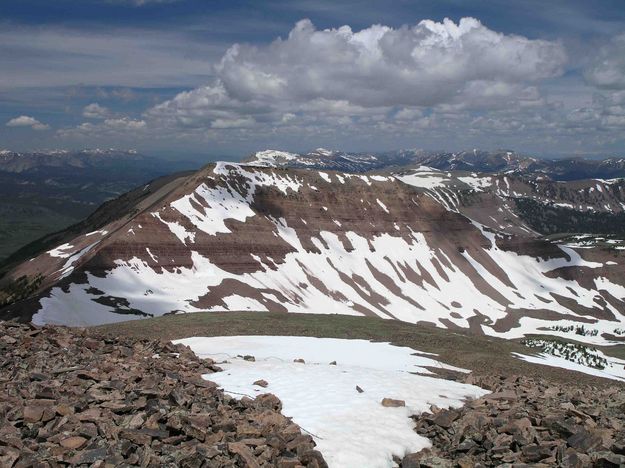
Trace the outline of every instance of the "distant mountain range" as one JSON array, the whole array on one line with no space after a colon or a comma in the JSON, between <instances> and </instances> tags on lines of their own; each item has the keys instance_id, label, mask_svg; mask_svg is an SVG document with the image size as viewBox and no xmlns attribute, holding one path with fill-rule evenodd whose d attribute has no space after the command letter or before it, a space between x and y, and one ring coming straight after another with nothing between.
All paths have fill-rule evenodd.
<instances>
[{"instance_id":1,"label":"distant mountain range","mask_svg":"<svg viewBox=\"0 0 625 468\"><path fill-rule=\"evenodd\" d=\"M419 150L401 150L382 153L350 153L320 148L303 154L272 150L259 151L249 156L244 163L257 167L287 168L317 170L334 170L355 173L376 173L390 175L418 188L451 210L461 213L484 224L508 232L563 236L581 233L625 237L625 158L608 158L599 160L578 158L556 159L543 159L525 156L509 150L487 151L438 152ZM595 238L584 241L613 244L621 240Z\"/></svg>"},{"instance_id":2,"label":"distant mountain range","mask_svg":"<svg viewBox=\"0 0 625 468\"><path fill-rule=\"evenodd\" d=\"M105 201L116 197L152 179L182 170L196 168L197 164L177 161L170 162L156 159L131 151L93 149L77 151L58 151L23 153L4 150L0 152L0 261L17 249L43 235L66 227L84 218Z\"/></svg>"},{"instance_id":3,"label":"distant mountain range","mask_svg":"<svg viewBox=\"0 0 625 468\"><path fill-rule=\"evenodd\" d=\"M44 168L74 168L85 169L91 167L100 167L109 163L120 164L144 161L147 157L133 150L97 149L83 149L85 150L72 151L60 150L29 152L17 152L5 150L0 151L0 171L20 173L37 170Z\"/></svg>"},{"instance_id":4,"label":"distant mountain range","mask_svg":"<svg viewBox=\"0 0 625 468\"><path fill-rule=\"evenodd\" d=\"M566 181L593 178L607 179L625 177L625 158L608 158L599 160L578 158L552 159L535 158L507 150L491 151L476 150L456 152L440 152L420 150L401 150L378 153L351 153L320 148L308 153L301 154L275 150L267 150L253 153L244 162L258 166L275 167L310 168L354 172L376 171L423 166L445 171L461 171L495 173L512 172L524 174L544 175L554 180Z\"/></svg>"}]
</instances>

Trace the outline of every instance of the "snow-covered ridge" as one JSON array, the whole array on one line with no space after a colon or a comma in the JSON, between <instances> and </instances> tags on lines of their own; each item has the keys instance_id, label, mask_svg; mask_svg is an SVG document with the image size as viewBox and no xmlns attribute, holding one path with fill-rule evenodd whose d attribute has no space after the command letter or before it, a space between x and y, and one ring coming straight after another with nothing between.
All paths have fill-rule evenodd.
<instances>
[{"instance_id":1,"label":"snow-covered ridge","mask_svg":"<svg viewBox=\"0 0 625 468\"><path fill-rule=\"evenodd\" d=\"M262 151L254 154L246 161L250 164L278 167L304 168L346 171L351 172L367 172L373 170L383 170L400 167L410 169L420 166L427 166L444 171L478 172L501 175L505 174L529 176L539 178L565 181L589 179L612 180L625 177L625 158L609 158L602 160L572 158L566 159L549 159L526 156L507 150L484 151L476 149L456 152L432 151L417 149L364 153L329 150L320 148L306 153L296 153L273 150ZM282 152L292 157L278 157Z\"/></svg>"},{"instance_id":2,"label":"snow-covered ridge","mask_svg":"<svg viewBox=\"0 0 625 468\"><path fill-rule=\"evenodd\" d=\"M316 189L309 181L311 176L324 193L333 186L342 187L348 180L370 195L354 202L373 218L394 215L393 198L383 198L378 188L401 183L392 178L319 172L305 174L254 168L232 163L218 163L195 190L148 214L190 255L190 265L162 268L160 262L167 266L172 256L155 245L140 248L145 254L115 261L115 267L103 274L94 275L87 272L88 285L74 284L65 289L54 288L49 296L41 300L41 309L33 319L38 323L63 323L69 320L67 311L85 309L79 316L70 316L73 322L87 324L116 320L115 307L103 305L106 294L125 299L126 308L160 316L173 311L284 310L291 312L359 314L365 313L412 322L426 321L442 327L452 325L468 328L476 310L490 319L480 326L485 333L515 339L562 322L521 316L518 324L506 331L494 326L514 311L531 310L548 310L570 321L576 314L562 298L575 303L585 310L597 309L596 297L600 290L618 300L625 300L625 288L604 277L597 277L593 286L552 274L560 269L575 267L592 271L607 267L603 263L586 261L568 247L555 247L561 253L559 258L544 260L498 248L496 233L476 221L466 234L479 237L484 248L465 250L441 248L438 238L418 231L406 221L395 221L388 232L366 235L343 218L330 219L331 225L310 237L314 249L306 248L300 229L309 224L305 218L319 211L331 213L325 205L309 208L313 201L304 201L297 218L286 212L283 218L259 213L252 207L259 187L273 187L275 204L299 193L303 188ZM213 261L204 243L215 237L217 244L244 229L251 218L268 226L275 242L288 246L282 258L250 255L256 269L243 273L232 272ZM605 342L601 335L625 324L625 319L611 298L604 306L604 312L614 315L614 321L597 320L598 336L584 338ZM51 251L58 256L67 255L67 246ZM408 200L410 208L419 213L418 202ZM133 239L142 234L137 226L132 233ZM203 298L210 298L211 305L199 305ZM98 300L87 309L83 304Z\"/></svg>"},{"instance_id":3,"label":"snow-covered ridge","mask_svg":"<svg viewBox=\"0 0 625 468\"><path fill-rule=\"evenodd\" d=\"M604 213L620 217L625 211L625 181L621 179L606 183L602 180L591 179L582 181L558 182L538 176L523 176L516 174L492 174L460 171L448 172L421 166L415 169L405 170L395 173L395 177L405 183L419 189L451 211L458 212L501 231L513 234L537 235L542 228L542 234L552 234L555 229L562 228L564 232L584 232L588 227L591 217ZM567 213L550 211L545 220L536 215L542 210L536 204L550 207L574 210L580 213L580 217L573 217L578 226L566 225L565 217ZM616 225L620 222L615 217L614 224L614 232L619 231ZM606 223L601 229L610 229Z\"/></svg>"},{"instance_id":4,"label":"snow-covered ridge","mask_svg":"<svg viewBox=\"0 0 625 468\"><path fill-rule=\"evenodd\" d=\"M279 162L287 161L291 161L297 158L299 156L297 154L283 151L273 150L266 150L257 152L253 155L255 159L253 162L256 165L260 166L273 167L277 166Z\"/></svg>"},{"instance_id":5,"label":"snow-covered ridge","mask_svg":"<svg viewBox=\"0 0 625 468\"><path fill-rule=\"evenodd\" d=\"M303 183L298 178L287 175L279 175L273 172L251 172L240 164L224 162L217 162L213 171L215 175L225 177L224 185L211 188L204 183L200 184L192 193L174 201L170 205L174 210L191 222L196 229L210 235L215 235L219 233L231 233L230 229L225 224L226 220L235 220L242 222L255 215L250 206L256 191L257 187L275 187L286 195L289 190L297 192ZM185 244L195 242L195 232L189 232L177 221L163 219L161 212L153 212L152 215L168 226L171 232L179 238ZM246 181L246 193L241 193L229 182L236 177L244 177Z\"/></svg>"},{"instance_id":6,"label":"snow-covered ridge","mask_svg":"<svg viewBox=\"0 0 625 468\"><path fill-rule=\"evenodd\" d=\"M431 189L412 186L393 176L355 174L318 170L286 170L223 162L205 168L131 220L124 220L122 230L112 226L101 227L106 236L92 238L93 232L71 240L43 255L43 266L57 276L69 274L63 286L55 285L41 297L33 318L36 323L87 325L180 312L245 310L370 315L414 323L426 322L443 327L479 328L485 334L516 339L532 333L563 334L557 327L584 322L598 333L581 339L596 344L611 344L613 330L625 328L625 285L619 280L623 262L614 257L589 257L569 247L536 241L529 235L516 238L479 220L463 216L459 196L448 186ZM449 177L447 172L421 168L419 177ZM514 190L513 183L502 176L495 190ZM481 194L481 186L458 181L468 193ZM67 260L101 238L101 242L66 264ZM40 263L36 258L28 267L34 271Z\"/></svg>"},{"instance_id":7,"label":"snow-covered ridge","mask_svg":"<svg viewBox=\"0 0 625 468\"><path fill-rule=\"evenodd\" d=\"M245 160L245 164L258 167L292 167L317 169L340 170L352 172L363 172L379 165L382 160L377 155L362 153L348 153L330 150L323 148L318 148L307 153L293 153L284 151L272 150L266 150L253 153L249 158Z\"/></svg>"}]
</instances>

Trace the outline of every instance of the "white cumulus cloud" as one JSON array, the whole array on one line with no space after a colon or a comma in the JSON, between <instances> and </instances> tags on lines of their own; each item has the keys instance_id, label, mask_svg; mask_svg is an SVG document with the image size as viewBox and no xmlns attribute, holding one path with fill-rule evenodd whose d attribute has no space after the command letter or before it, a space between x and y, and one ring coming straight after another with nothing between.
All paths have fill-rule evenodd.
<instances>
[{"instance_id":1,"label":"white cumulus cloud","mask_svg":"<svg viewBox=\"0 0 625 468\"><path fill-rule=\"evenodd\" d=\"M610 42L599 49L595 58L585 72L585 76L588 82L600 88L619 90L625 90L625 34L621 34L613 38Z\"/></svg>"},{"instance_id":2,"label":"white cumulus cloud","mask_svg":"<svg viewBox=\"0 0 625 468\"><path fill-rule=\"evenodd\" d=\"M122 117L124 118L106 119L104 122L104 126L112 129L125 130L137 130L144 129L147 125L144 120L137 120L126 117Z\"/></svg>"},{"instance_id":3,"label":"white cumulus cloud","mask_svg":"<svg viewBox=\"0 0 625 468\"><path fill-rule=\"evenodd\" d=\"M87 118L98 119L102 119L107 117L111 114L108 108L101 106L97 103L92 103L88 105L83 109L83 116Z\"/></svg>"},{"instance_id":4,"label":"white cumulus cloud","mask_svg":"<svg viewBox=\"0 0 625 468\"><path fill-rule=\"evenodd\" d=\"M625 128L625 33L613 37L608 42L598 49L593 60L589 63L584 72L584 76L588 84L594 86L594 92L588 105L574 109L566 118L566 125L580 132L592 129L608 138L621 139Z\"/></svg>"},{"instance_id":5,"label":"white cumulus cloud","mask_svg":"<svg viewBox=\"0 0 625 468\"><path fill-rule=\"evenodd\" d=\"M34 118L29 116L22 115L22 116L17 117L10 120L6 123L6 127L30 127L35 130L45 130L50 128L49 125L45 124Z\"/></svg>"},{"instance_id":6,"label":"white cumulus cloud","mask_svg":"<svg viewBox=\"0 0 625 468\"><path fill-rule=\"evenodd\" d=\"M119 118L106 118L97 123L85 122L77 126L68 128L60 129L57 133L58 137L71 139L98 138L104 139L117 138L133 138L142 133L147 129L147 125L146 121L139 119L133 119L129 117L121 117Z\"/></svg>"},{"instance_id":7,"label":"white cumulus cloud","mask_svg":"<svg viewBox=\"0 0 625 468\"><path fill-rule=\"evenodd\" d=\"M285 39L278 39L267 45L236 44L230 47L215 67L215 81L203 87L184 93L149 110L147 116L183 126L232 127L240 122L247 127L252 119L259 124L283 121L283 115L306 111L312 105L320 112L336 113L337 108L353 109L348 115L362 117L363 112L385 113L394 106L402 109L447 106L459 108L491 108L519 101L538 101L540 97L534 85L542 80L560 75L567 60L564 48L560 43L495 32L473 18L463 18L457 24L446 18L442 23L426 20L415 25L396 28L377 25L355 32L348 26L318 31L308 19L299 21Z\"/></svg>"},{"instance_id":8,"label":"white cumulus cloud","mask_svg":"<svg viewBox=\"0 0 625 468\"><path fill-rule=\"evenodd\" d=\"M485 81L493 84L535 81L560 74L566 57L560 44L495 33L473 18L464 18L457 24L447 19L441 23L425 20L412 27L391 28L379 24L355 33L348 27L318 31L308 19L298 22L286 40L278 40L266 47L243 46L235 45L228 50L217 68L221 80L231 96L243 101L260 96L276 97L287 96L293 99L323 98L328 99L346 99L353 103L367 106L384 105L430 105L450 100L475 82Z\"/></svg>"}]
</instances>

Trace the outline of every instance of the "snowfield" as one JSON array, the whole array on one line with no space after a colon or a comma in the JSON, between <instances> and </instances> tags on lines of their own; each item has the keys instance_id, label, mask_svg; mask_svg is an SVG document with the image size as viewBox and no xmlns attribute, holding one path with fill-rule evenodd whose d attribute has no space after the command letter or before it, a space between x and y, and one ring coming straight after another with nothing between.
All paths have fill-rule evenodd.
<instances>
[{"instance_id":1,"label":"snowfield","mask_svg":"<svg viewBox=\"0 0 625 468\"><path fill-rule=\"evenodd\" d=\"M477 387L420 374L433 374L426 367L437 367L464 372L468 371L443 364L433 354L421 353L410 348L359 340L304 337L272 336L234 336L230 337L196 337L175 341L189 346L199 357L209 357L219 362L224 371L203 377L214 382L236 398L244 394L252 397L264 393L274 393L283 403L283 413L314 437L318 447L330 467L394 467L393 455L401 456L430 447L430 441L414 432L411 416L429 410L433 404L441 408L460 407L467 398L478 398L489 392ZM384 407L381 403L383 398L405 400L406 407ZM255 386L254 382L262 379L268 382L267 388ZM250 362L243 359L241 355L253 355L257 361ZM306 363L295 363L294 359L304 359Z\"/></svg>"}]
</instances>

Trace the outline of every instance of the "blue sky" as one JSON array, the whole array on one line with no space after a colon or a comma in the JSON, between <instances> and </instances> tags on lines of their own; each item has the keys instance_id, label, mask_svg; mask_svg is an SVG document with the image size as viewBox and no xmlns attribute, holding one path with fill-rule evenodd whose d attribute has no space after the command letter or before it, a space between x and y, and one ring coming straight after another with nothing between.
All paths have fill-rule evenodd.
<instances>
[{"instance_id":1,"label":"blue sky","mask_svg":"<svg viewBox=\"0 0 625 468\"><path fill-rule=\"evenodd\" d=\"M5 0L0 3L0 149L27 150L49 148L120 147L171 157L194 155L206 159L225 155L239 156L268 147L299 151L319 147L367 151L414 147L430 149L510 148L540 156L623 154L625 139L625 10L621 1L477 1L445 0L378 2L370 1L323 1L77 0Z\"/></svg>"}]
</instances>

